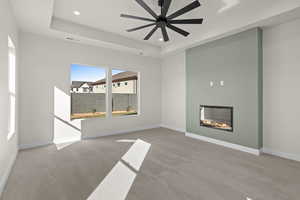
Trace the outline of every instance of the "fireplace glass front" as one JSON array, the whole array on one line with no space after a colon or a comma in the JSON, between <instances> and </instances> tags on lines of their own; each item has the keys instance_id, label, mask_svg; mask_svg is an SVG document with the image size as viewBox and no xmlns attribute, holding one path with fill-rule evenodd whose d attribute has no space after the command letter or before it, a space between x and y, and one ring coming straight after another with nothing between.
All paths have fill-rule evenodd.
<instances>
[{"instance_id":1,"label":"fireplace glass front","mask_svg":"<svg viewBox=\"0 0 300 200\"><path fill-rule=\"evenodd\" d=\"M233 107L217 106L213 106L201 105L200 108L200 126L228 131L233 132Z\"/></svg>"}]
</instances>

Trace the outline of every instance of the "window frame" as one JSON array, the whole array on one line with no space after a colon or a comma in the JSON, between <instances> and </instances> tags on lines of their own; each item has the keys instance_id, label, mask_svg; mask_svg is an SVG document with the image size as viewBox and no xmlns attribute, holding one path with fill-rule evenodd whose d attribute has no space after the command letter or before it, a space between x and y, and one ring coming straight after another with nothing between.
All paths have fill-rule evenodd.
<instances>
[{"instance_id":1,"label":"window frame","mask_svg":"<svg viewBox=\"0 0 300 200\"><path fill-rule=\"evenodd\" d=\"M7 34L7 58L8 80L8 84L9 104L9 114L7 139L8 141L12 139L16 134L17 130L17 123L16 125L17 117L17 49L13 40L11 36ZM12 54L13 56L13 60L11 60L12 58Z\"/></svg>"},{"instance_id":2,"label":"window frame","mask_svg":"<svg viewBox=\"0 0 300 200\"><path fill-rule=\"evenodd\" d=\"M99 65L91 64L93 65L87 64L75 63L71 63L70 67L71 66L74 64L82 65L84 66L101 68L105 69L106 73L106 83L103 89L105 89L106 100L105 103L106 110L105 111L105 117L94 117L90 118L72 119L75 120L103 120L112 119L123 118L140 117L141 114L141 72L134 69L129 68L125 67L114 67L110 65ZM112 77L112 71L114 70L131 71L137 73L137 86L136 90L137 94L137 114L133 115L128 115L112 116L112 103L108 103L108 102L112 102L112 90L113 86ZM72 106L72 99L70 96L70 106ZM71 67L70 68L70 73L69 79L71 79ZM71 80L68 81L71 82ZM71 108L70 111L72 110Z\"/></svg>"},{"instance_id":3,"label":"window frame","mask_svg":"<svg viewBox=\"0 0 300 200\"><path fill-rule=\"evenodd\" d=\"M90 120L100 119L102 120L106 119L108 116L108 87L104 87L105 93L105 117L95 117L87 118L71 119L72 109L72 102L71 91L70 94L70 120L73 121L79 120L80 121L85 120L83 121ZM71 84L72 65L79 65L88 67L92 67L105 69L105 73L106 85L108 84L108 77L110 68L106 65L97 65L91 64L93 65L87 64L78 63L74 62L69 65L69 83ZM77 88L77 92L79 92L79 88Z\"/></svg>"},{"instance_id":4,"label":"window frame","mask_svg":"<svg viewBox=\"0 0 300 200\"><path fill-rule=\"evenodd\" d=\"M110 67L110 71L116 70L129 71L137 73L137 86L136 90L137 94L137 114L133 115L126 115L112 116L110 117L113 118L126 118L137 117L141 116L141 92L140 87L141 83L141 72L134 69L123 67ZM112 108L111 110L111 115L112 115ZM112 95L112 91L111 89L111 93ZM111 82L112 84L112 81ZM112 102L112 99L111 100Z\"/></svg>"}]
</instances>

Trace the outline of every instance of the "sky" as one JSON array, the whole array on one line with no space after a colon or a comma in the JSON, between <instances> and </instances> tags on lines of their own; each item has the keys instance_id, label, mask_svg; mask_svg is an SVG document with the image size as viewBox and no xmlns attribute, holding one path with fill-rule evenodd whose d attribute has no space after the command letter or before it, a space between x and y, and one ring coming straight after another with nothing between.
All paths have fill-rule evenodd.
<instances>
[{"instance_id":1,"label":"sky","mask_svg":"<svg viewBox=\"0 0 300 200\"><path fill-rule=\"evenodd\" d=\"M71 67L71 81L79 81L94 82L102 79L105 78L106 74L106 70L105 68L90 66L83 65L77 64L72 64ZM112 70L112 75L117 74L122 72L124 71L118 70Z\"/></svg>"}]
</instances>

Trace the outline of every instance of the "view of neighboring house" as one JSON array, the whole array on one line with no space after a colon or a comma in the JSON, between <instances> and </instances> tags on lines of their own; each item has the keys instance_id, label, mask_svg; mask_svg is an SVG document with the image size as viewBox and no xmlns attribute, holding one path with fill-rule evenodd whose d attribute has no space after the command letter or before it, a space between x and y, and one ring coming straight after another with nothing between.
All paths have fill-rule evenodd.
<instances>
[{"instance_id":1,"label":"view of neighboring house","mask_svg":"<svg viewBox=\"0 0 300 200\"><path fill-rule=\"evenodd\" d=\"M112 78L112 93L125 94L136 94L137 92L137 82L138 76L137 78L137 73L128 71L126 71L113 75ZM71 93L105 93L106 89L106 80L105 78L95 82L92 82L72 81L71 89Z\"/></svg>"},{"instance_id":2,"label":"view of neighboring house","mask_svg":"<svg viewBox=\"0 0 300 200\"><path fill-rule=\"evenodd\" d=\"M92 82L75 81L72 81L71 89L71 93L92 93L93 91L93 89Z\"/></svg>"},{"instance_id":3,"label":"view of neighboring house","mask_svg":"<svg viewBox=\"0 0 300 200\"><path fill-rule=\"evenodd\" d=\"M129 71L125 71L125 72L118 73L112 76L112 93L127 94L136 94L137 90L137 82L138 76L137 78L137 73ZM106 84L106 79L102 79L102 80L97 81L92 84L94 89L93 91L96 93L103 93L105 92Z\"/></svg>"}]
</instances>

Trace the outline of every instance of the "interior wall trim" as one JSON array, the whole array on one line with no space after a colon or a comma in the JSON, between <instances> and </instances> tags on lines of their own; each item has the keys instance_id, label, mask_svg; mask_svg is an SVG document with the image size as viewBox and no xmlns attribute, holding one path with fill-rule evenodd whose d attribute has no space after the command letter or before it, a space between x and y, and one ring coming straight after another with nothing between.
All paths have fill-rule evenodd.
<instances>
[{"instance_id":1,"label":"interior wall trim","mask_svg":"<svg viewBox=\"0 0 300 200\"><path fill-rule=\"evenodd\" d=\"M151 125L153 126L148 126L136 128L128 129L117 131L111 131L104 133L103 133L100 135L85 137L82 138L82 140L94 139L99 138L104 136L117 135L134 132L139 131L141 131L150 129L159 128L162 126L158 125ZM25 144L19 145L19 150L23 150L35 148L45 146L54 144L54 142L52 141L46 141L48 142L39 143L29 144ZM59 141L56 143L70 142L72 141Z\"/></svg>"},{"instance_id":2,"label":"interior wall trim","mask_svg":"<svg viewBox=\"0 0 300 200\"><path fill-rule=\"evenodd\" d=\"M160 127L172 130L179 132L185 133L186 130L181 128L174 127L163 124L161 124Z\"/></svg>"},{"instance_id":3,"label":"interior wall trim","mask_svg":"<svg viewBox=\"0 0 300 200\"><path fill-rule=\"evenodd\" d=\"M15 163L18 152L16 151L8 163L7 167L4 172L3 176L0 177L0 197L1 197L7 183L8 178Z\"/></svg>"},{"instance_id":4,"label":"interior wall trim","mask_svg":"<svg viewBox=\"0 0 300 200\"><path fill-rule=\"evenodd\" d=\"M207 137L192 133L186 132L185 135L186 136L191 138L200 140L211 143L219 145L233 149L248 153L253 154L259 156L261 153L262 152L258 149L247 147L244 146L231 143L219 140Z\"/></svg>"},{"instance_id":5,"label":"interior wall trim","mask_svg":"<svg viewBox=\"0 0 300 200\"><path fill-rule=\"evenodd\" d=\"M263 148L262 151L262 153L268 154L276 156L287 159L296 161L300 162L300 155L293 154L289 153L281 152L274 150L266 148Z\"/></svg>"},{"instance_id":6,"label":"interior wall trim","mask_svg":"<svg viewBox=\"0 0 300 200\"><path fill-rule=\"evenodd\" d=\"M49 141L45 142L38 143L28 144L23 144L19 145L19 150L23 150L35 148L45 146L54 144L54 142L52 141Z\"/></svg>"},{"instance_id":7,"label":"interior wall trim","mask_svg":"<svg viewBox=\"0 0 300 200\"><path fill-rule=\"evenodd\" d=\"M93 139L105 136L118 135L128 133L139 131L147 130L149 129L160 128L160 125L149 125L151 126L146 126L137 128L125 129L114 131L102 132L101 135L89 136L81 138L84 140L87 139Z\"/></svg>"}]
</instances>

